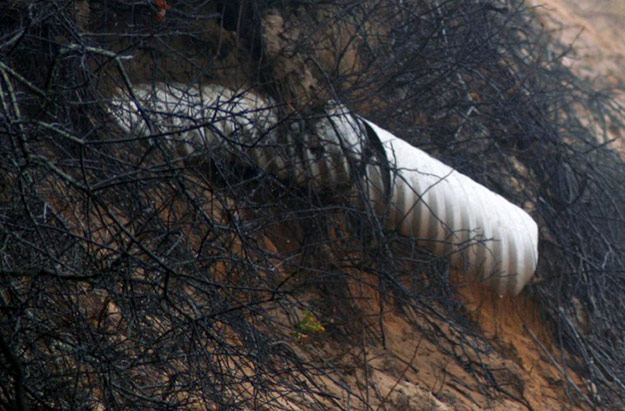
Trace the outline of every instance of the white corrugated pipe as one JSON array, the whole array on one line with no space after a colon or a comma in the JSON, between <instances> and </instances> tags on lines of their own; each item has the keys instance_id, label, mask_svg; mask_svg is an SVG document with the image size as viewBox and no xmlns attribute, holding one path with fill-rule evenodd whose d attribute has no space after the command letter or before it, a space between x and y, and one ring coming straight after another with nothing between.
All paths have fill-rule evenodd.
<instances>
[{"instance_id":1,"label":"white corrugated pipe","mask_svg":"<svg viewBox=\"0 0 625 411\"><path fill-rule=\"evenodd\" d=\"M279 119L273 101L249 91L238 93L220 86L210 85L199 89L186 86L157 84L139 86L133 90L133 96L113 99L111 110L120 125L129 132L144 136L163 135L178 152L186 156L201 155L206 149L217 150L232 161L247 161L280 178L326 190L353 187L358 180L365 189L367 201L388 227L396 229L441 256L449 255L453 264L471 273L501 295L517 295L534 275L537 263L538 228L535 222L527 213L502 197L376 125L351 113L344 107L337 104L328 108L324 114L299 126L277 127Z\"/></svg>"}]
</instances>

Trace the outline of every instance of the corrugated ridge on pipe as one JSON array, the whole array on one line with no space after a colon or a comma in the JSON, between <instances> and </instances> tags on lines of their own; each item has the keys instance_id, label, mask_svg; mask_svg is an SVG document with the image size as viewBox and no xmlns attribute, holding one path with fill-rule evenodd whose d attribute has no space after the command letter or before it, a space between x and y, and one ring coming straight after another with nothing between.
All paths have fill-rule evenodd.
<instances>
[{"instance_id":1,"label":"corrugated ridge on pipe","mask_svg":"<svg viewBox=\"0 0 625 411\"><path fill-rule=\"evenodd\" d=\"M527 213L507 200L371 122L352 114L341 104L331 105L310 127L277 127L279 120L274 102L249 91L239 93L217 85L209 85L199 89L178 84L170 85L139 85L134 89L132 98L125 93L123 98L112 100L111 110L117 121L127 132L145 136L162 135L179 154L186 156L200 155L207 150L220 150L230 161L240 161L244 156L255 165L280 178L326 190L352 185L356 178L363 182L370 205L389 227L415 239L420 245L428 247L437 255L450 256L453 264L471 273L501 295L517 295L534 275L537 263L538 228L535 222ZM371 154L372 146L384 151Z\"/></svg>"}]
</instances>

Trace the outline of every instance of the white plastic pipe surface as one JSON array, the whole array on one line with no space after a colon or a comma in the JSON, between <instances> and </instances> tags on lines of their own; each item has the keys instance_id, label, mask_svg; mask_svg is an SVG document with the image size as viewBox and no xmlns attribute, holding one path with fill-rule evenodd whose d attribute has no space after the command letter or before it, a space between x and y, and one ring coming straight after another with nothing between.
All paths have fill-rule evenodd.
<instances>
[{"instance_id":1,"label":"white plastic pipe surface","mask_svg":"<svg viewBox=\"0 0 625 411\"><path fill-rule=\"evenodd\" d=\"M140 85L133 89L133 96L123 93L112 101L111 111L120 125L129 133L142 136L161 136L182 156L202 155L209 149L234 161L245 162L258 166L281 179L290 179L300 184L312 184L315 188L326 189L352 183L350 161L362 157L364 139L358 122L343 106L337 105L306 124L293 123L287 130L278 126L275 103L250 91L238 92L216 85L211 85L198 89L178 84L168 85Z\"/></svg>"},{"instance_id":2,"label":"white plastic pipe surface","mask_svg":"<svg viewBox=\"0 0 625 411\"><path fill-rule=\"evenodd\" d=\"M469 272L473 272L483 281L501 295L517 295L529 281L535 272L538 256L538 229L536 223L527 213L504 198L383 129L364 119L374 131L383 144L392 172L392 187L389 205L389 224L399 229L402 234L412 237L438 255L450 255L453 264ZM378 182L369 185L370 198L377 203L384 201Z\"/></svg>"},{"instance_id":3,"label":"white plastic pipe surface","mask_svg":"<svg viewBox=\"0 0 625 411\"><path fill-rule=\"evenodd\" d=\"M453 264L470 273L501 295L517 295L534 275L537 263L538 228L535 222L525 211L493 192L373 123L352 114L344 107L338 104L328 108L324 114L304 125L277 127L279 120L273 101L249 91L239 93L220 86L212 85L197 89L186 86L157 84L140 86L133 90L132 98L126 93L112 101L111 111L117 121L127 132L145 136L163 136L178 153L187 156L201 155L208 150L217 151L232 161L246 161L282 179L308 184L319 190L337 190L341 187L353 187L358 180L365 189L367 201L388 227L395 229L441 256L449 256Z\"/></svg>"}]
</instances>

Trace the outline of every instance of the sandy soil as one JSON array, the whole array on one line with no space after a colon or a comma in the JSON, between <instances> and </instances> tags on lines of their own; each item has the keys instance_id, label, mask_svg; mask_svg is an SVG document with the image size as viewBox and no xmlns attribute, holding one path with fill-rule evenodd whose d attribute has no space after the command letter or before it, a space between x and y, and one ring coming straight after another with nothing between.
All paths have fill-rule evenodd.
<instances>
[{"instance_id":1,"label":"sandy soil","mask_svg":"<svg viewBox=\"0 0 625 411\"><path fill-rule=\"evenodd\" d=\"M436 318L419 318L416 313L388 310L382 320L387 347L368 345L343 346L323 335L305 342L295 341L289 342L290 347L304 358L309 358L313 364L322 363L346 370L333 381L323 380L346 409L367 409L364 403L350 396L345 387L358 392L374 409L387 410L469 410L498 409L519 410L531 408L537 410L573 409L569 401L573 384L582 396L592 394L591 386L572 372L557 365L565 355L556 348L550 336L549 325L542 321L534 301L523 295L513 298L497 298L478 288L467 286L459 290L459 298L466 303L469 317L476 328L480 328L489 341L482 352L469 351L462 346L444 321ZM616 85L625 83L625 0L527 0L534 7L546 30L556 33L565 44L572 44L574 52L566 61L579 75L594 79L603 85ZM355 301L361 301L364 317L373 319L362 323L375 331L380 326L377 317L380 310L378 296L355 281L350 286ZM289 82L303 88L294 90L293 95L318 95L311 73L294 70L287 64L276 76L293 79ZM266 21L280 36L296 35L284 28L284 22L275 17ZM450 337L445 341L435 341L426 335L428 327L444 331ZM267 239L273 253L288 250L288 245ZM483 379L475 378L476 368L481 363L486 368L477 370ZM367 278L368 274L359 273L366 282L375 283L375 279ZM298 408L285 397L283 406ZM410 325L416 322L422 326L420 331ZM233 58L227 66L241 64ZM296 67L304 63L293 61Z\"/></svg>"},{"instance_id":2,"label":"sandy soil","mask_svg":"<svg viewBox=\"0 0 625 411\"><path fill-rule=\"evenodd\" d=\"M550 336L549 326L542 321L535 303L526 296L499 299L476 287L464 287L459 290L459 298L466 303L469 317L489 340L492 350L479 358L448 341L435 344L420 331L415 330L407 320L411 313L387 312L383 320L387 346L356 346L346 350L320 338L316 343L296 348L302 356L319 356L347 369L356 364L352 371L342 375L343 382L380 409L397 410L444 410L527 409L546 410L575 409L570 402L570 396L585 397L594 395L592 384L558 365L566 355L557 349ZM625 0L527 0L535 9L544 28L565 43L572 45L572 52L565 61L578 75L593 80L602 88L625 84ZM472 365L482 362L488 368L489 376L504 393L483 386L470 372ZM364 311L374 318L379 311L377 297L362 290L354 283L353 295L360 295ZM365 406L351 397L337 385L333 393L342 400L347 408L360 409ZM445 330L446 324L433 318L423 319L430 326ZM451 342L454 333L449 329Z\"/></svg>"},{"instance_id":3,"label":"sandy soil","mask_svg":"<svg viewBox=\"0 0 625 411\"><path fill-rule=\"evenodd\" d=\"M571 408L565 391L566 381L575 385L586 395L592 396L592 385L569 370L564 371L554 364L554 358L563 355L553 345L546 325L541 321L533 301L524 296L502 299L486 295L483 290L468 287L460 291L461 298L467 303L471 317L482 330L496 349L485 361L494 371L493 376L503 389L525 400L533 409L550 410ZM389 313L385 322L389 344L386 350L379 348L371 352L369 383L368 388L379 393L387 393L386 406L390 409L526 409L521 403L503 398L493 393L483 392L475 382L442 347L430 343L406 324L402 316ZM527 0L533 6L545 30L550 31L565 44L572 45L572 52L564 62L580 76L591 80L601 87L612 87L625 85L625 0ZM617 141L615 146L624 147L622 141ZM413 366L407 368L400 364L405 362ZM625 92L619 100L625 103ZM356 380L365 376L355 375Z\"/></svg>"},{"instance_id":4,"label":"sandy soil","mask_svg":"<svg viewBox=\"0 0 625 411\"><path fill-rule=\"evenodd\" d=\"M534 6L544 25L547 30L555 31L556 35L565 43L573 45L573 53L566 61L579 75L589 78L598 80L601 84L613 85L622 84L625 80L625 1L619 0L528 0L529 5Z\"/></svg>"}]
</instances>

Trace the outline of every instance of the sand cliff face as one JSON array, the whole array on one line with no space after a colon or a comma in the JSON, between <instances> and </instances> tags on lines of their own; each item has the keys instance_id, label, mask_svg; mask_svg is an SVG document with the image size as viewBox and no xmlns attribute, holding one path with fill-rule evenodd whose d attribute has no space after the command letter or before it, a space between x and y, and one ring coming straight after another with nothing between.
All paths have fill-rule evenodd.
<instances>
[{"instance_id":1,"label":"sand cliff face","mask_svg":"<svg viewBox=\"0 0 625 411\"><path fill-rule=\"evenodd\" d=\"M353 295L358 297L365 317L378 318L374 321L362 319L362 329L384 336L384 344L342 345L323 335L301 342L298 351L315 362L315 355L330 359L348 370L342 377L344 382L361 393L375 409L476 409L544 409L585 408L596 399L596 386L561 364L573 361L554 344L551 325L542 318L535 301L526 296L500 298L476 285L466 285L461 272L450 276L457 284L457 299L466 306L464 314L469 321L468 333L475 332L483 351L468 349L456 338L457 331L436 315L381 308L380 296L355 282L349 284ZM621 43L625 8L618 2L551 1L531 1L544 27L560 36L564 44L572 44L574 52L565 61L579 76L598 77L603 84L613 86L621 83L625 77L624 65L625 47ZM299 101L308 102L321 95L315 91L316 80L309 70L298 70L299 63L279 50L277 36L283 40L289 38L284 20L277 15L265 20L268 43L280 67L291 67L279 77L286 79L296 73L299 77L291 83L308 89L291 92L308 98ZM365 407L338 387L330 384L331 390L346 406ZM359 68L357 53L346 53L348 63L341 67L348 75L350 68ZM445 337L429 335L428 329L444 330ZM375 281L363 272L354 275L361 280ZM582 324L584 311L580 309L579 319ZM322 61L332 61L327 55ZM280 252L280 245L272 245Z\"/></svg>"},{"instance_id":2,"label":"sand cliff face","mask_svg":"<svg viewBox=\"0 0 625 411\"><path fill-rule=\"evenodd\" d=\"M430 410L532 409L541 410L587 407L597 389L563 364L575 362L554 343L552 326L542 318L535 301L526 295L501 298L474 284L468 284L462 272L450 273L450 279L456 290L452 298L461 303L459 315L467 325L463 330L445 320L450 312L434 303L422 312L398 306L368 285L378 281L375 275L354 269L346 285L351 298L349 326L334 324L332 317L312 317L320 327L316 332L309 328L297 331L308 314L306 310L297 310L290 316L276 313L276 324L296 330L292 338L284 343L305 362L335 370L329 375L321 375L311 382L325 387L317 406L341 406L347 409ZM284 116L295 116L319 111L336 91L329 88L325 77L329 72L335 76L334 87L347 89L360 81L365 66L359 55L362 51L359 36L368 36L369 44L376 45L376 37L385 38L391 34L383 15L376 15L371 9L363 11L370 14L366 24L337 18L332 7L323 7L315 15L299 9L286 15L274 10L258 16L262 28L249 43L262 38L263 67L260 78L271 83L273 97L279 99ZM572 44L579 58L566 60L581 75L602 76L606 82L614 84L625 77L622 61L625 52L618 42L618 24L606 24L617 16L619 11L608 7L602 12L590 11L591 5L580 1L533 1L538 16L549 30L563 27L562 41ZM246 39L238 36L246 30L213 26L209 23L207 33L220 38L217 54L221 56L217 68L211 72L211 81L233 88L246 88L253 84L257 71L254 52L242 52ZM290 263L301 254L306 240L297 236L306 230L305 224L276 224L265 232L262 242L273 253L285 278L299 269ZM389 104L366 87L354 93L355 106L366 112ZM306 409L314 405L287 395L275 403L289 408ZM173 62L164 62L168 77L184 78L184 70ZM325 300L318 290L298 296L307 301ZM139 57L138 67L151 65L148 57ZM327 250L328 261L343 258ZM348 310L345 306L337 304L326 310ZM325 264L313 259L311 266ZM186 47L182 42L173 47ZM359 94L368 97L359 101ZM333 401L323 399L328 394ZM238 75L232 75L233 66Z\"/></svg>"},{"instance_id":3,"label":"sand cliff face","mask_svg":"<svg viewBox=\"0 0 625 411\"><path fill-rule=\"evenodd\" d=\"M62 241L79 245L68 261L57 258L59 271L88 254L87 270L102 270L106 275L80 278L69 286L52 275L41 285L34 276L11 282L11 292L0 291L0 298L13 308L23 301L29 312L19 321L38 321L51 330L62 330L62 342L49 342L47 333L31 345L26 332L20 359L45 358L58 387L75 386L96 410L125 403L191 409L311 409L382 410L585 409L601 403L596 386L578 373L578 359L563 349L536 298L530 293L500 298L416 247L412 241L381 231L368 216L283 181L237 169L219 168L199 158L172 160L158 142L134 141L114 130L120 142L89 145L79 139L74 153L58 144L67 161L46 162L42 179L34 181L41 227L69 233ZM408 86L385 91L386 78L370 80L364 73L372 66L378 69L397 56L386 53L401 41L402 28L389 25L398 9L368 2L345 18L342 11L322 2L318 9L254 10L242 17L194 19L188 15L212 16L229 9L228 2L188 2L199 9L185 9L182 3L159 1L156 18L151 8L132 14L123 3L105 11L105 5L84 0L76 3L80 29L101 33L102 50L88 51L102 60L87 60L94 72L103 71L98 97L106 103L107 93L131 82L220 84L233 89L252 90L269 95L282 116L304 130L330 98L347 98L351 108L366 115L384 117L398 96L404 98L412 92ZM588 27L574 44L581 58L569 62L580 75L600 75L607 84L618 84L625 76L618 24L602 26L625 12L619 2L547 1L535 11L547 27L572 24L564 33L564 42L576 36L576 26ZM433 128L450 127L451 139L474 132L477 146L506 132L466 128L464 120L483 110L481 90L472 91L461 76L457 87L440 99L463 98L460 120L431 115ZM21 198L10 190L18 175L0 176L0 204L21 204ZM409 132L424 119L407 108L399 114ZM95 171L73 168L85 149ZM419 36L427 37L431 28L414 13ZM134 382L120 388L105 380L113 368L120 376L116 384ZM516 176L530 173L520 160L512 156ZM580 305L575 319L588 328L587 310ZM260 30L242 29L243 17L253 19ZM402 65L418 73L421 60L401 61ZM518 195L525 188L510 178L509 191ZM142 175L141 184L109 177ZM433 18L436 34L447 37L440 25L445 19ZM80 342L93 340L94 348L87 356ZM476 70L484 89L490 72ZM123 53L123 60L101 51L106 48ZM140 27L139 35L113 36ZM514 84L505 93L513 95L521 88ZM600 13L590 9L600 4L607 8ZM55 151L58 141L53 139L48 153ZM108 358L118 351L123 361ZM194 35L179 36L180 27ZM491 68L509 63L493 60ZM520 137L508 145L523 146ZM33 299L32 289L46 297ZM49 131L60 125L44 123ZM535 204L522 205L531 213Z\"/></svg>"},{"instance_id":4,"label":"sand cliff face","mask_svg":"<svg viewBox=\"0 0 625 411\"><path fill-rule=\"evenodd\" d=\"M554 344L551 325L542 318L534 300L526 296L499 298L478 286L464 285L461 272L454 275L459 284L457 298L465 304L466 315L472 322L471 329L484 337L484 353L464 351L461 343L454 342L454 330L448 327L448 339L427 339L427 327L445 328L445 324L434 315L421 317L417 321L425 326L419 330L405 320L411 313L389 310L381 318L378 331L384 330L386 345L373 347L359 346L350 348L355 361L364 367L345 377L352 387L362 387L373 404L386 409L541 409L586 408L591 401L599 401L596 384L581 378L572 370L560 364L574 362ZM625 5L618 1L554 0L531 0L542 26L564 43L572 45L572 53L563 61L580 76L593 79L598 85L608 87L622 86L625 78ZM380 313L380 297L364 291L363 310L373 316ZM333 344L316 342L316 348L331 358L338 354ZM583 307L579 307L576 317L582 328L588 326ZM480 363L485 366L477 379L471 366ZM616 139L615 146L620 144L620 130L613 128L611 137ZM486 390L480 382L480 377L495 383ZM347 67L358 67L358 60L353 55ZM357 296L360 288L354 283L354 292Z\"/></svg>"},{"instance_id":5,"label":"sand cliff face","mask_svg":"<svg viewBox=\"0 0 625 411\"><path fill-rule=\"evenodd\" d=\"M555 37L561 39L563 43L572 45L572 52L563 61L580 77L587 78L594 82L598 88L609 88L615 95L617 100L622 106L625 102L625 93L622 88L625 83L625 45L623 38L625 31L625 3L613 0L604 1L582 0L547 0L543 1L529 0L528 3L535 7L545 29L552 32ZM611 146L624 153L623 130L618 127L611 127L606 140L612 140Z\"/></svg>"},{"instance_id":6,"label":"sand cliff face","mask_svg":"<svg viewBox=\"0 0 625 411\"><path fill-rule=\"evenodd\" d=\"M565 60L579 75L595 78L601 83L614 86L622 82L625 77L625 47L623 43L623 25L625 21L625 5L621 2L612 0L604 1L582 0L548 0L542 1L532 0L528 3L536 7L536 11L547 30L553 30L556 36L561 36L562 41L566 44L573 44L573 54Z\"/></svg>"}]
</instances>

